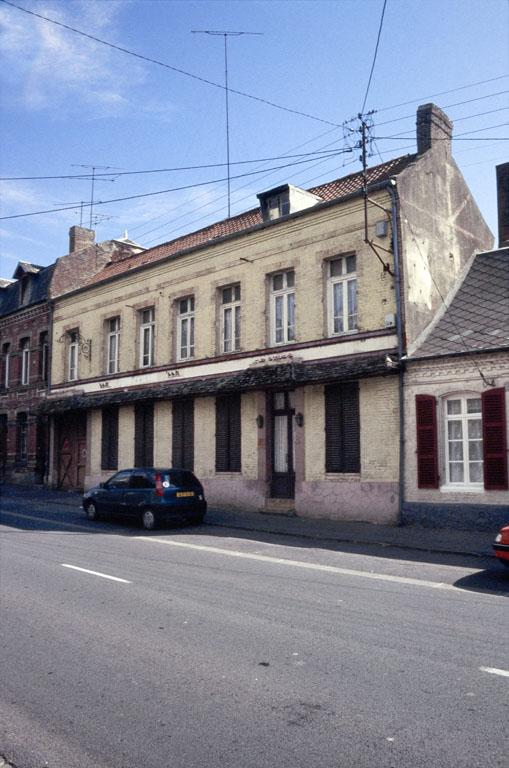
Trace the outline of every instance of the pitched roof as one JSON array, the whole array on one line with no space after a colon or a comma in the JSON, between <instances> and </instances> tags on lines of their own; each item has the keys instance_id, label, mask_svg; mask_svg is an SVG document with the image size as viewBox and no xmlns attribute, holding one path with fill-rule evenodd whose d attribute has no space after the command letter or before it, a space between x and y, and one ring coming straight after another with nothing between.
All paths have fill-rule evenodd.
<instances>
[{"instance_id":1,"label":"pitched roof","mask_svg":"<svg viewBox=\"0 0 509 768\"><path fill-rule=\"evenodd\" d=\"M426 331L423 339L413 353L409 356L409 360L453 354L466 354L470 352L493 351L503 348L509 348L509 246L498 250L477 254L473 259L464 278L455 287L445 302L446 308L439 312Z\"/></svg>"},{"instance_id":2,"label":"pitched roof","mask_svg":"<svg viewBox=\"0 0 509 768\"><path fill-rule=\"evenodd\" d=\"M86 285L95 284L122 274L132 269L155 263L165 258L177 255L195 247L207 244L226 237L248 231L262 224L262 215L259 207L212 224L194 232L146 250L126 260L110 263L101 271L90 279ZM309 192L318 196L325 202L338 201L352 194L358 193L362 190L363 182L362 172L357 172L347 176L310 188ZM415 159L417 155L406 155L386 162L368 169L368 184L372 185L389 179L400 173ZM275 220L270 225L279 223Z\"/></svg>"},{"instance_id":3,"label":"pitched roof","mask_svg":"<svg viewBox=\"0 0 509 768\"><path fill-rule=\"evenodd\" d=\"M30 277L30 283L28 291L27 300L22 305L19 284L19 279L11 282L0 291L0 316L4 316L49 299L49 285L54 269L54 264L47 267L39 267L37 271L27 271Z\"/></svg>"}]
</instances>

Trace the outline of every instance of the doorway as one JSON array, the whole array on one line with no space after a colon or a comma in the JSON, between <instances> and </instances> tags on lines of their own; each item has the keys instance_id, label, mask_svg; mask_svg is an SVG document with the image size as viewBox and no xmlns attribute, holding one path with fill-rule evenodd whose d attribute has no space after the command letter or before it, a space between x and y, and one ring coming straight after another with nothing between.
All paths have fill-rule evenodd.
<instances>
[{"instance_id":1,"label":"doorway","mask_svg":"<svg viewBox=\"0 0 509 768\"><path fill-rule=\"evenodd\" d=\"M294 434L293 419L295 411L294 406L294 393L290 391L269 393L270 403L270 465L271 469L270 492L272 498L294 499L295 491L294 446Z\"/></svg>"}]
</instances>

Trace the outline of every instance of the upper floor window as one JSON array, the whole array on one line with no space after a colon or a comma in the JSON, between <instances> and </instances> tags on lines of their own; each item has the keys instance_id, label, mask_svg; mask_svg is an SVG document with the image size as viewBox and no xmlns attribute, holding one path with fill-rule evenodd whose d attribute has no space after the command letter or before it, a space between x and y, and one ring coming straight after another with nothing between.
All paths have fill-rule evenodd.
<instances>
[{"instance_id":1,"label":"upper floor window","mask_svg":"<svg viewBox=\"0 0 509 768\"><path fill-rule=\"evenodd\" d=\"M276 274L271 277L271 305L270 309L271 319L271 344L283 344L295 340L295 276L293 270Z\"/></svg>"},{"instance_id":2,"label":"upper floor window","mask_svg":"<svg viewBox=\"0 0 509 768\"><path fill-rule=\"evenodd\" d=\"M76 329L68 333L68 381L74 381L78 379L79 342L79 333Z\"/></svg>"},{"instance_id":3,"label":"upper floor window","mask_svg":"<svg viewBox=\"0 0 509 768\"><path fill-rule=\"evenodd\" d=\"M279 194L271 196L267 198L267 204L268 218L271 220L277 219L290 213L290 201L288 192L284 192Z\"/></svg>"},{"instance_id":4,"label":"upper floor window","mask_svg":"<svg viewBox=\"0 0 509 768\"><path fill-rule=\"evenodd\" d=\"M119 352L120 330L120 319L118 316L109 319L106 321L107 331L107 353L106 370L108 374L113 374L118 372L119 368Z\"/></svg>"},{"instance_id":5,"label":"upper floor window","mask_svg":"<svg viewBox=\"0 0 509 768\"><path fill-rule=\"evenodd\" d=\"M481 400L480 396L456 396L445 400L446 441L446 479L448 485L461 486L482 487L483 479L483 438Z\"/></svg>"},{"instance_id":6,"label":"upper floor window","mask_svg":"<svg viewBox=\"0 0 509 768\"><path fill-rule=\"evenodd\" d=\"M329 335L338 335L357 329L357 291L356 268L356 255L347 255L328 262L328 315Z\"/></svg>"},{"instance_id":7,"label":"upper floor window","mask_svg":"<svg viewBox=\"0 0 509 768\"><path fill-rule=\"evenodd\" d=\"M39 342L40 351L39 356L39 376L40 380L46 382L48 381L49 367L49 351L48 332L47 331L40 333Z\"/></svg>"},{"instance_id":8,"label":"upper floor window","mask_svg":"<svg viewBox=\"0 0 509 768\"><path fill-rule=\"evenodd\" d=\"M10 343L7 342L2 345L2 352L4 360L3 381L4 388L8 388L10 384L10 363L11 347Z\"/></svg>"},{"instance_id":9,"label":"upper floor window","mask_svg":"<svg viewBox=\"0 0 509 768\"><path fill-rule=\"evenodd\" d=\"M177 336L177 356L178 360L184 360L194 358L194 296L189 296L178 301Z\"/></svg>"},{"instance_id":10,"label":"upper floor window","mask_svg":"<svg viewBox=\"0 0 509 768\"><path fill-rule=\"evenodd\" d=\"M21 357L21 385L28 385L29 381L30 371L30 342L29 338L25 338L20 341Z\"/></svg>"},{"instance_id":11,"label":"upper floor window","mask_svg":"<svg viewBox=\"0 0 509 768\"><path fill-rule=\"evenodd\" d=\"M154 345L155 323L155 310L153 306L140 311L139 315L140 329L140 335L139 344L140 354L139 363L140 367L148 367L154 365Z\"/></svg>"},{"instance_id":12,"label":"upper floor window","mask_svg":"<svg viewBox=\"0 0 509 768\"><path fill-rule=\"evenodd\" d=\"M20 304L23 305L27 303L28 301L30 282L30 278L26 275L20 278Z\"/></svg>"},{"instance_id":13,"label":"upper floor window","mask_svg":"<svg viewBox=\"0 0 509 768\"><path fill-rule=\"evenodd\" d=\"M240 303L241 293L240 285L234 285L222 289L221 294L221 351L225 353L236 351L240 349L241 309Z\"/></svg>"}]
</instances>

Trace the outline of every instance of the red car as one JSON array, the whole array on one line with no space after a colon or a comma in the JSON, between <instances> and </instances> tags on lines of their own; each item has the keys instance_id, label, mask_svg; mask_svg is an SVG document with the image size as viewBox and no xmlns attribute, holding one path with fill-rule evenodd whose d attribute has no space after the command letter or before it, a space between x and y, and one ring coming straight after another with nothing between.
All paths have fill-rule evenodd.
<instances>
[{"instance_id":1,"label":"red car","mask_svg":"<svg viewBox=\"0 0 509 768\"><path fill-rule=\"evenodd\" d=\"M496 556L503 565L509 568L509 524L501 528L495 539L493 546Z\"/></svg>"}]
</instances>

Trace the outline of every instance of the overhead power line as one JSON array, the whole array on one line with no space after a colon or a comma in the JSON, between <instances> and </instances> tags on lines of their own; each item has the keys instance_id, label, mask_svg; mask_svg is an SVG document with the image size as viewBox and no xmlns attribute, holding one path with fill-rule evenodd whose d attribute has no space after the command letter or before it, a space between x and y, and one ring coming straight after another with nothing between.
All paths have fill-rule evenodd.
<instances>
[{"instance_id":1,"label":"overhead power line","mask_svg":"<svg viewBox=\"0 0 509 768\"><path fill-rule=\"evenodd\" d=\"M128 196L105 200L94 201L94 205L100 205L150 197L177 191L181 191L216 184L226 181L226 177L212 180L179 186L158 191ZM67 205L57 208L12 215L6 216L0 216L0 220L23 218L32 216L58 212L75 209L77 204L76 202L71 205ZM232 177L233 179L256 175L271 170L277 171L281 169L300 165L304 163L309 163L312 158L308 159L286 164L270 169L264 169L256 171L252 171ZM352 151L351 150L338 150L337 155ZM91 203L83 203L83 207L90 207Z\"/></svg>"},{"instance_id":2,"label":"overhead power line","mask_svg":"<svg viewBox=\"0 0 509 768\"><path fill-rule=\"evenodd\" d=\"M114 171L109 173L95 173L95 179L102 177L100 176L117 177L124 176L176 172L194 170L203 170L222 167L226 167L226 163L218 163L204 164L155 169L147 169L132 171ZM0 177L0 181L43 180L89 180L92 174L68 174L67 175L25 176ZM230 165L243 165L262 162L272 162L276 160L298 158L310 157L339 151L337 150L317 150L316 152L302 153L291 155L288 154L279 156L247 160L231 162Z\"/></svg>"},{"instance_id":3,"label":"overhead power line","mask_svg":"<svg viewBox=\"0 0 509 768\"><path fill-rule=\"evenodd\" d=\"M378 50L383 24L387 0L384 0L383 5L379 26L377 39L370 73L366 90L362 107L361 114L364 113L365 108L371 83L373 73L376 61Z\"/></svg>"},{"instance_id":4,"label":"overhead power line","mask_svg":"<svg viewBox=\"0 0 509 768\"><path fill-rule=\"evenodd\" d=\"M133 51L119 45L109 42L64 23L27 9L7 0L0 0L3 3L25 13L65 29L100 44L143 61L159 66L224 91L226 86L169 64ZM283 111L330 125L340 127L338 123L298 110L283 106L269 100L236 89L228 88L229 92L267 105Z\"/></svg>"},{"instance_id":5,"label":"overhead power line","mask_svg":"<svg viewBox=\"0 0 509 768\"><path fill-rule=\"evenodd\" d=\"M429 99L466 89L508 78L509 74L505 74L496 77L459 86L455 88L432 94L407 101L384 107L379 108L375 111L380 112L387 111L412 104L423 102Z\"/></svg>"}]
</instances>

